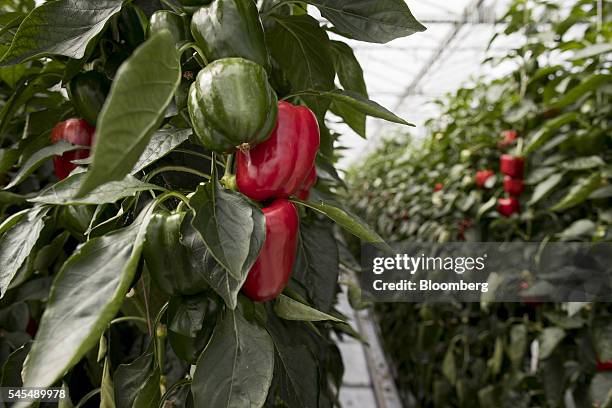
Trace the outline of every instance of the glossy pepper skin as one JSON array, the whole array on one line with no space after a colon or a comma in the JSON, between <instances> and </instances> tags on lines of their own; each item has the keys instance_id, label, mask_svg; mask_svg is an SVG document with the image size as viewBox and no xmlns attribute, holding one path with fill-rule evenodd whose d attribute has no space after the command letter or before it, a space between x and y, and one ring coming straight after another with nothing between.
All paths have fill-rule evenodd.
<instances>
[{"instance_id":1,"label":"glossy pepper skin","mask_svg":"<svg viewBox=\"0 0 612 408\"><path fill-rule=\"evenodd\" d=\"M75 145L84 146L91 146L93 142L95 127L90 125L86 120L73 118L59 123L52 129L51 136L51 142L54 144L60 141L66 141ZM53 160L55 173L60 180L64 179L78 166L71 161L88 158L91 150L87 149L81 149L67 152L60 156L55 156Z\"/></svg>"},{"instance_id":2,"label":"glossy pepper skin","mask_svg":"<svg viewBox=\"0 0 612 408\"><path fill-rule=\"evenodd\" d=\"M523 179L519 179L513 178L509 176L504 176L504 191L514 196L518 196L522 194L524 190L524 183Z\"/></svg>"},{"instance_id":3,"label":"glossy pepper skin","mask_svg":"<svg viewBox=\"0 0 612 408\"><path fill-rule=\"evenodd\" d=\"M189 261L192 253L180 243L181 233L181 226L185 213L171 213L164 211L153 214L147 229L143 253L147 267L154 281L162 291L170 295L191 295L200 292L209 286L199 272L194 270Z\"/></svg>"},{"instance_id":4,"label":"glossy pepper skin","mask_svg":"<svg viewBox=\"0 0 612 408\"><path fill-rule=\"evenodd\" d=\"M251 269L242 288L243 293L252 300L261 302L273 299L281 293L289 280L295 260L298 240L299 218L295 205L286 199L277 199L269 206L263 209L266 222L266 237L261 251L255 263Z\"/></svg>"},{"instance_id":5,"label":"glossy pepper skin","mask_svg":"<svg viewBox=\"0 0 612 408\"><path fill-rule=\"evenodd\" d=\"M308 200L312 187L316 184L317 178L316 166L313 167L307 177L302 184L301 188L295 193L296 197L302 200Z\"/></svg>"},{"instance_id":6,"label":"glossy pepper skin","mask_svg":"<svg viewBox=\"0 0 612 408\"><path fill-rule=\"evenodd\" d=\"M499 198L497 208L498 213L505 217L509 217L514 214L520 212L520 204L518 200L514 197L510 197L508 198Z\"/></svg>"},{"instance_id":7,"label":"glossy pepper skin","mask_svg":"<svg viewBox=\"0 0 612 408\"><path fill-rule=\"evenodd\" d=\"M484 187L487 181L490 177L494 176L494 171L490 169L485 169L487 170L481 170L477 171L475 178L475 182L477 186L481 188Z\"/></svg>"},{"instance_id":8,"label":"glossy pepper skin","mask_svg":"<svg viewBox=\"0 0 612 408\"><path fill-rule=\"evenodd\" d=\"M502 173L511 177L516 178L522 178L524 173L524 158L505 154L500 157L500 169Z\"/></svg>"},{"instance_id":9,"label":"glossy pepper skin","mask_svg":"<svg viewBox=\"0 0 612 408\"><path fill-rule=\"evenodd\" d=\"M281 101L278 105L278 117L276 125L269 139L247 152L237 152L236 180L239 191L254 200L261 201L273 198L285 198L296 194L313 168L320 142L320 135L317 121L312 111L303 106L295 106L287 102Z\"/></svg>"},{"instance_id":10,"label":"glossy pepper skin","mask_svg":"<svg viewBox=\"0 0 612 408\"><path fill-rule=\"evenodd\" d=\"M268 81L266 71L259 65L243 58L229 58L215 61L208 65L198 73L196 80L190 87L188 98L189 114L196 134L203 145L211 150L222 153L232 152L239 148L247 150L269 138L275 124L277 116L277 96Z\"/></svg>"},{"instance_id":11,"label":"glossy pepper skin","mask_svg":"<svg viewBox=\"0 0 612 408\"><path fill-rule=\"evenodd\" d=\"M98 115L104 103L110 88L110 83L104 74L96 71L88 71L75 75L69 83L67 89L69 96L77 114L91 124L95 126Z\"/></svg>"},{"instance_id":12,"label":"glossy pepper skin","mask_svg":"<svg viewBox=\"0 0 612 408\"><path fill-rule=\"evenodd\" d=\"M201 7L194 13L191 23L191 32L196 43L202 50L209 61L232 57L238 57L247 59L259 64L268 70L270 66L269 59L264 37L264 32L254 0L215 0L209 5Z\"/></svg>"},{"instance_id":13,"label":"glossy pepper skin","mask_svg":"<svg viewBox=\"0 0 612 408\"><path fill-rule=\"evenodd\" d=\"M174 38L176 43L179 43L190 40L191 37L183 17L176 13L166 10L161 10L154 12L150 18L148 32L149 37L158 32L164 29L169 30Z\"/></svg>"}]
</instances>

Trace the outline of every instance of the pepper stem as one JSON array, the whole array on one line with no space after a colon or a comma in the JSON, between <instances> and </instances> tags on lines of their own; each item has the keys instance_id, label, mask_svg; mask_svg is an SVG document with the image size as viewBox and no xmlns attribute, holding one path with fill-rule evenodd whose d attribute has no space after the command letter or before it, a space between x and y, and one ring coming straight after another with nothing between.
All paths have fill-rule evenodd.
<instances>
[{"instance_id":1,"label":"pepper stem","mask_svg":"<svg viewBox=\"0 0 612 408\"><path fill-rule=\"evenodd\" d=\"M243 153L245 154L249 151L251 147L250 144L245 142L235 147Z\"/></svg>"}]
</instances>

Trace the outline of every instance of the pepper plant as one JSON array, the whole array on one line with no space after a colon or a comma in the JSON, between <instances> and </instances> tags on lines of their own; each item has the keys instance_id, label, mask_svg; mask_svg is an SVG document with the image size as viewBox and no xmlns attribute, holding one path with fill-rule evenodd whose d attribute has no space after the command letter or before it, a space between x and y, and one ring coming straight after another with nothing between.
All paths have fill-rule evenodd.
<instances>
[{"instance_id":1,"label":"pepper plant","mask_svg":"<svg viewBox=\"0 0 612 408\"><path fill-rule=\"evenodd\" d=\"M545 1L515 1L511 5L496 36L515 35L517 46L500 57L489 57L488 63L514 62L516 69L499 79L485 78L439 101L442 114L428 123L428 136L423 140L391 138L349 174L350 200L355 210L388 241L445 242L449 241L538 242L562 241L607 242L612 241L611 182L612 142L610 138L610 58L612 31L609 9L598 9L597 2L575 0L561 5ZM520 280L524 302L509 304L377 304L383 340L397 372L396 378L407 406L512 406L516 407L605 406L612 404L612 374L606 364L612 359L612 307L605 303L536 303L531 296L549 296L554 301L554 293L528 272ZM566 278L567 271L559 270L559 277Z\"/></svg>"},{"instance_id":2,"label":"pepper plant","mask_svg":"<svg viewBox=\"0 0 612 408\"><path fill-rule=\"evenodd\" d=\"M356 336L334 305L338 290L340 227L369 242L382 243L382 239L367 225L342 208L334 197L344 186L335 169L337 134L329 130L325 117L331 110L352 126L364 130L366 115L409 124L368 98L361 67L343 38L382 43L423 30L402 0L367 1L348 6L341 1L163 0L60 0L40 2L12 0L0 5L0 217L0 306L2 386L63 387L68 395L61 406L149 407L158 406L235 407L328 407L336 405L344 366L331 334ZM307 13L309 7L318 7L326 22L322 24Z\"/></svg>"}]
</instances>

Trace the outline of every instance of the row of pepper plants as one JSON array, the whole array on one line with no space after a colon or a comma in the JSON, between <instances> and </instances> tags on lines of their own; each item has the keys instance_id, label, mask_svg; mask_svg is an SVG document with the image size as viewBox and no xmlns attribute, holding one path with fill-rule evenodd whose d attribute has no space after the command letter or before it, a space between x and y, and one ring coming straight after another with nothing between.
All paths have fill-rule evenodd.
<instances>
[{"instance_id":1,"label":"row of pepper plants","mask_svg":"<svg viewBox=\"0 0 612 408\"><path fill-rule=\"evenodd\" d=\"M403 1L367 1L348 6L341 1L163 0L54 0L34 6L34 2L13 0L0 5L0 205L0 361L2 386L62 387L67 396L59 406L148 407L186 406L207 407L336 407L344 366L331 334L358 336L334 306L339 287L340 226L368 242L382 242L373 230L341 207L334 196L344 186L335 169L337 135L327 128L326 113L332 111L354 127L364 128L367 115L409 124L368 98L362 70L347 42L331 40L329 34L379 44L424 30ZM307 7L317 7L325 21L309 16Z\"/></svg>"},{"instance_id":2,"label":"row of pepper plants","mask_svg":"<svg viewBox=\"0 0 612 408\"><path fill-rule=\"evenodd\" d=\"M351 169L349 176L352 206L390 242L403 241L432 242L465 241L471 242L554 241L610 242L612 238L612 166L610 59L612 28L609 10L598 8L598 2L577 0L562 4L544 1L514 1L500 23L502 28L492 41L507 35L514 36L512 49L500 57L490 57L484 62L493 65L513 62L516 69L499 79L482 79L437 102L443 114L428 123L428 136L421 140L405 135L389 138L362 164ZM607 303L534 303L532 296L555 294L541 285L527 272L520 283L525 302L508 304L378 304L376 309L382 334L406 406L459 406L567 407L612 406L612 307Z\"/></svg>"}]
</instances>

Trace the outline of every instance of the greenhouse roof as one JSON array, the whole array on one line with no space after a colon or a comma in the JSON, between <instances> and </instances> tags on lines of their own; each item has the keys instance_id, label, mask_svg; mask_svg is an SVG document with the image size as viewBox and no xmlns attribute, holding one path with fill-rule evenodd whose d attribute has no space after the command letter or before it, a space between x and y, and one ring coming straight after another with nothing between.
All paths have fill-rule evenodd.
<instances>
[{"instance_id":1,"label":"greenhouse roof","mask_svg":"<svg viewBox=\"0 0 612 408\"><path fill-rule=\"evenodd\" d=\"M385 44L372 44L342 39L354 47L356 55L363 67L370 98L417 126L410 133L417 135L424 135L423 123L438 113L432 101L482 75L503 75L508 67L498 66L493 73L491 67L482 64L489 41L496 30L495 22L506 10L510 0L406 0L416 18L427 27L426 31ZM398 125L389 124L381 120L368 118L367 127L368 140L363 139L344 124L334 125L334 129L342 134L339 142L348 149L340 163L340 168L346 168L350 163L375 147L380 138L402 128ZM507 52L509 41L506 37L505 46L498 40L487 55Z\"/></svg>"}]
</instances>

